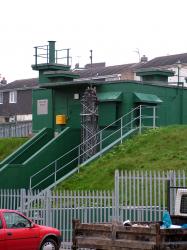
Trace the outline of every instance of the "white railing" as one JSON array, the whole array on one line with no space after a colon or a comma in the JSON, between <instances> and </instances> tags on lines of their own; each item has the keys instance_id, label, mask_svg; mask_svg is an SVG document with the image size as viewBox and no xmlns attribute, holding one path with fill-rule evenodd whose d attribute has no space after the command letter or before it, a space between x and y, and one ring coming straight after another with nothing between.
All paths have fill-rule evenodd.
<instances>
[{"instance_id":1,"label":"white railing","mask_svg":"<svg viewBox=\"0 0 187 250\"><path fill-rule=\"evenodd\" d=\"M72 149L37 172L30 177L30 189L40 188L38 187L43 184L51 178L53 178L53 183L51 187L56 185L61 179L61 181L68 177L72 174L78 171L80 167L85 165L92 160L98 157L102 156L103 153L118 143L122 143L123 139L130 134L138 130L140 134L144 128L156 128L156 106L146 106L140 105L112 123L107 126L92 137L94 137L98 136L99 140L96 144L88 149L84 152L81 152L82 143ZM82 157L95 147L97 146L98 152L89 159L84 162L81 162ZM61 166L60 166L62 161L69 155L70 159L72 154L78 155ZM60 172L66 171L68 167L71 170L63 176L63 174L59 179ZM146 115L146 110L152 110L152 115ZM40 179L40 176L44 176L46 171L47 171L46 177L42 177L40 181L35 180ZM91 136L87 141L92 140ZM146 124L148 120L151 124ZM72 164L75 166L71 169Z\"/></svg>"},{"instance_id":2,"label":"white railing","mask_svg":"<svg viewBox=\"0 0 187 250\"><path fill-rule=\"evenodd\" d=\"M24 137L31 136L32 134L32 121L28 121L30 122L24 122L10 123L0 124L0 138L18 137Z\"/></svg>"}]
</instances>

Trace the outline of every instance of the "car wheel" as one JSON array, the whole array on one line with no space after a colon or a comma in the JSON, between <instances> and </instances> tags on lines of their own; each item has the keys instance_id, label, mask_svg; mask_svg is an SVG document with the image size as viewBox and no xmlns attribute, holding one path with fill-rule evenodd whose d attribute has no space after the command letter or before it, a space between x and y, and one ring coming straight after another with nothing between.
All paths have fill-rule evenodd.
<instances>
[{"instance_id":1,"label":"car wheel","mask_svg":"<svg viewBox=\"0 0 187 250\"><path fill-rule=\"evenodd\" d=\"M40 250L58 250L58 248L56 242L52 239L48 238L50 239L46 239L42 244Z\"/></svg>"}]
</instances>

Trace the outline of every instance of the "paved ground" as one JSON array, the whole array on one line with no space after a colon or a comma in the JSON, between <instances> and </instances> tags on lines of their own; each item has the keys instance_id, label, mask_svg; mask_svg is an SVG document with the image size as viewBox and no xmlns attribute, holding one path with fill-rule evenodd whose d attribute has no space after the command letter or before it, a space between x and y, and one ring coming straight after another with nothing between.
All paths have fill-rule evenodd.
<instances>
[{"instance_id":1,"label":"paved ground","mask_svg":"<svg viewBox=\"0 0 187 250\"><path fill-rule=\"evenodd\" d=\"M71 249L71 246L69 242L67 242L66 247L67 248L64 248L61 246L60 250L64 250Z\"/></svg>"}]
</instances>

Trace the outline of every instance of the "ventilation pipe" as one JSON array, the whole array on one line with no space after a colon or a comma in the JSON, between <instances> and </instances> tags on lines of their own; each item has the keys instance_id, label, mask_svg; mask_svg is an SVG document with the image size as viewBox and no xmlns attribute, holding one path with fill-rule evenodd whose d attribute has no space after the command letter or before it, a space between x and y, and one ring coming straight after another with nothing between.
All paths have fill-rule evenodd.
<instances>
[{"instance_id":1,"label":"ventilation pipe","mask_svg":"<svg viewBox=\"0 0 187 250\"><path fill-rule=\"evenodd\" d=\"M48 41L49 43L49 52L48 50L49 56L49 63L51 64L55 63L55 42L57 41Z\"/></svg>"}]
</instances>

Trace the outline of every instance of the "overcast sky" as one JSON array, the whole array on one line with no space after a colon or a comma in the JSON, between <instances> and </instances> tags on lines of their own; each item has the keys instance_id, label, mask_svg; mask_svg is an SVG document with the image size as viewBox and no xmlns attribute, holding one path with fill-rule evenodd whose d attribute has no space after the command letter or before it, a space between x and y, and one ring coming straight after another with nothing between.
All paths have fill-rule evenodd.
<instances>
[{"instance_id":1,"label":"overcast sky","mask_svg":"<svg viewBox=\"0 0 187 250\"><path fill-rule=\"evenodd\" d=\"M186 13L187 7L187 0L1 0L0 26L1 30L0 55L0 72L2 77L5 76L8 82L26 78L37 77L38 73L32 70L30 65L34 63L34 46L42 45L46 45L48 40L56 40L56 49L71 48L72 64L73 68L78 61L81 67L90 62L90 49L93 49L93 62L101 62L105 61L107 65L121 64L135 62L139 62L138 50L141 56L145 54L150 59L160 56L182 53L187 53L187 17Z\"/></svg>"}]
</instances>

